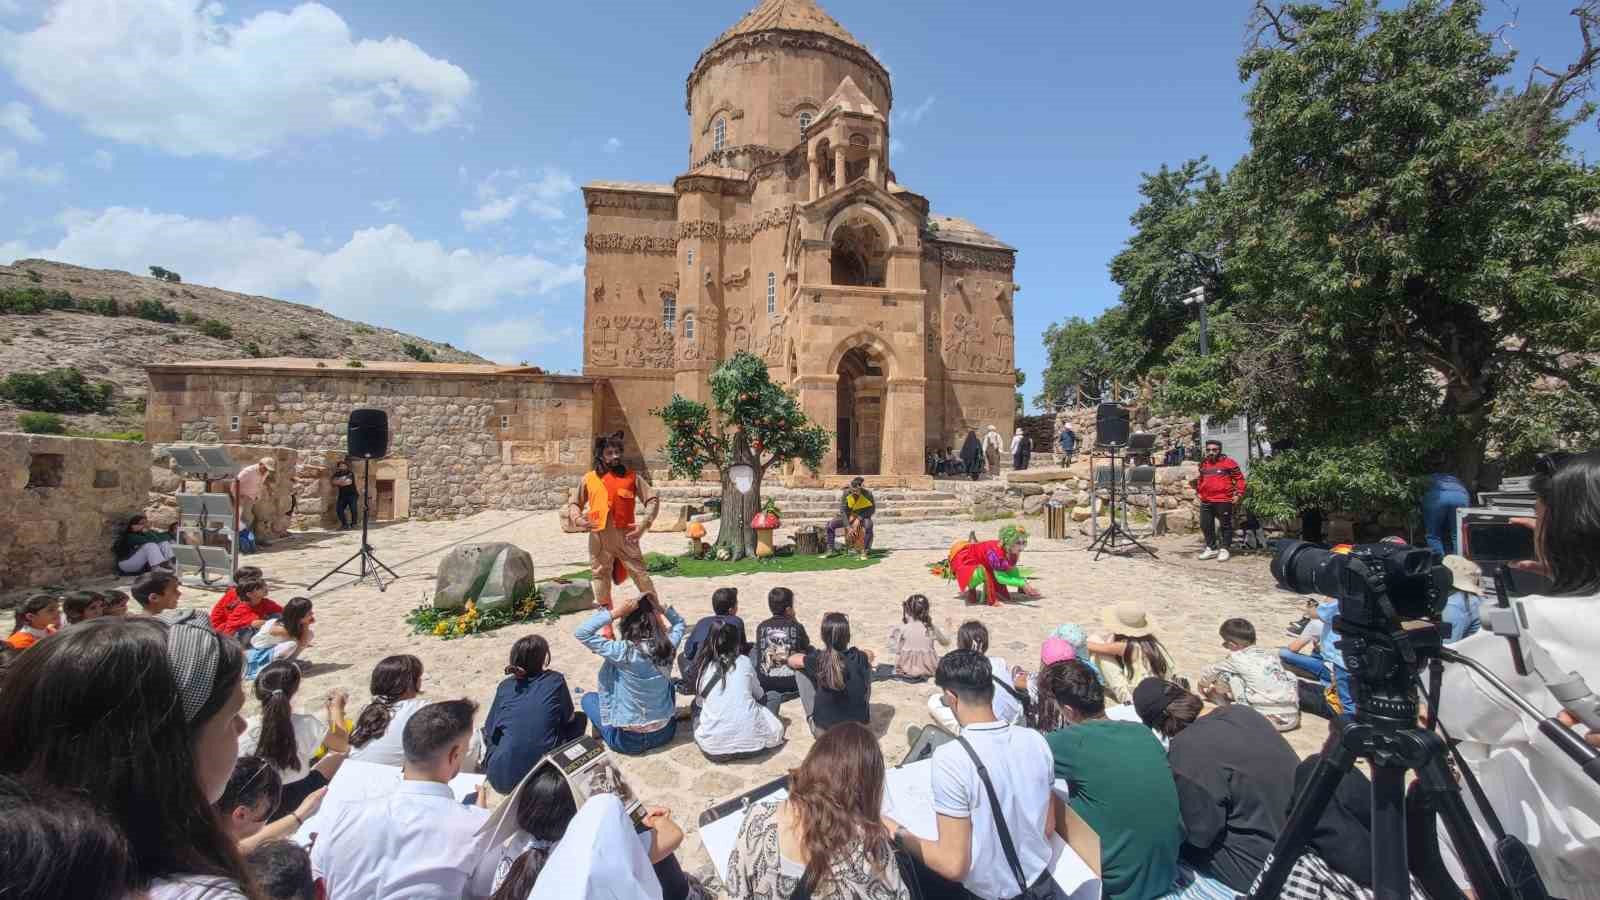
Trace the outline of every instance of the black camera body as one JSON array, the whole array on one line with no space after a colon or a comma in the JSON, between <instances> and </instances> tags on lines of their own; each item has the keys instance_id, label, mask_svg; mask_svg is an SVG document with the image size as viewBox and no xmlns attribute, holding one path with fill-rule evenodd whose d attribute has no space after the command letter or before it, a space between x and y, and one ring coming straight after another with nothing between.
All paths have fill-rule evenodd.
<instances>
[{"instance_id":1,"label":"black camera body","mask_svg":"<svg viewBox=\"0 0 1600 900\"><path fill-rule=\"evenodd\" d=\"M1351 545L1337 549L1299 541L1281 542L1270 569L1281 586L1298 593L1327 595L1338 599L1339 613L1332 622L1346 666L1355 683L1358 710L1363 718L1386 719L1398 724L1414 721L1417 707L1412 685L1425 659L1436 656L1443 643L1436 624L1446 602L1451 584L1450 570L1434 563L1432 551L1389 543ZM1403 620L1428 620L1429 624L1402 625Z\"/></svg>"}]
</instances>

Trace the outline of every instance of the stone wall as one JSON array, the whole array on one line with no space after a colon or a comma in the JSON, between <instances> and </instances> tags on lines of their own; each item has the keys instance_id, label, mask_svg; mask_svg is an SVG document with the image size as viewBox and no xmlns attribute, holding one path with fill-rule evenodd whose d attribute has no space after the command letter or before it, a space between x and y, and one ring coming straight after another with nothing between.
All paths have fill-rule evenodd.
<instances>
[{"instance_id":1,"label":"stone wall","mask_svg":"<svg viewBox=\"0 0 1600 900\"><path fill-rule=\"evenodd\" d=\"M1195 459L1199 432L1198 420L1177 416L1157 416L1146 406L1135 404L1130 409L1131 430L1150 432L1157 436L1152 455L1158 463L1170 447L1181 446L1188 447L1190 459ZM1067 407L1056 412L1054 435L1059 435L1064 425L1070 423L1078 436L1079 454L1093 446L1096 433L1096 406L1083 407ZM1050 444L1052 454L1056 451L1056 442L1053 436ZM1035 458L1039 456L1036 448Z\"/></svg>"},{"instance_id":2,"label":"stone wall","mask_svg":"<svg viewBox=\"0 0 1600 900\"><path fill-rule=\"evenodd\" d=\"M215 442L237 435L245 441L298 452L290 481L296 508L294 520L299 527L335 526L334 491L327 477L335 461L345 453L347 416L356 408L378 408L389 413L389 456L373 465L374 519L410 517L428 519L462 516L488 509L542 509L558 507L589 465L599 413L599 395L592 379L546 375L532 369L513 367L376 363L361 369L316 367L317 360L265 360L151 367L145 431L152 440Z\"/></svg>"},{"instance_id":3,"label":"stone wall","mask_svg":"<svg viewBox=\"0 0 1600 900\"><path fill-rule=\"evenodd\" d=\"M973 515L981 519L1007 514L1025 516L1041 515L1047 502L1055 502L1068 507L1074 520L1081 523L1089 519L1092 499L1090 463L1081 460L1069 468L1037 467L1024 471L1006 471L1002 479L987 479L974 482L954 480L936 482L938 489L954 494ZM1186 533L1198 530L1198 502L1190 481L1198 475L1196 464L1186 463L1178 466L1156 467L1156 527L1160 532ZM1136 524L1149 512L1148 499L1142 495L1133 500L1131 520ZM1102 505L1108 498L1107 491L1100 491Z\"/></svg>"},{"instance_id":4,"label":"stone wall","mask_svg":"<svg viewBox=\"0 0 1600 900\"><path fill-rule=\"evenodd\" d=\"M296 474L300 464L300 454L290 449L265 445L224 444L222 448L234 463L236 472L264 457L273 457L276 465L275 474L264 486L256 508L265 521L257 533L270 539L286 534L291 527L304 527L296 507ZM149 462L151 482L149 501L145 511L153 527L166 528L177 520L176 493L202 493L206 486L204 481L186 479L175 471L168 451L174 447L197 446L183 443L149 445ZM214 487L218 492L226 492L227 486L218 482ZM199 444L208 447L216 444Z\"/></svg>"},{"instance_id":5,"label":"stone wall","mask_svg":"<svg viewBox=\"0 0 1600 900\"><path fill-rule=\"evenodd\" d=\"M0 438L0 558L0 594L112 573L114 562L111 548L130 517L144 511L151 486L148 445L130 442L6 433Z\"/></svg>"}]
</instances>

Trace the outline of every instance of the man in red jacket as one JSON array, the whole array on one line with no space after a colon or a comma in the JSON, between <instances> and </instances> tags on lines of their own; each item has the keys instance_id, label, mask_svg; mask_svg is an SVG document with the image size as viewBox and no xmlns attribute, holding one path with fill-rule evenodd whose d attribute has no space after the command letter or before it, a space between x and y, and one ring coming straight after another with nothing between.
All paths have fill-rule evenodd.
<instances>
[{"instance_id":1,"label":"man in red jacket","mask_svg":"<svg viewBox=\"0 0 1600 900\"><path fill-rule=\"evenodd\" d=\"M1234 532L1234 504L1244 496L1246 485L1244 476L1238 463L1222 453L1220 441L1208 440L1204 446L1204 454L1200 462L1199 475L1192 484L1196 488L1200 505L1200 525L1206 541L1206 548L1197 558L1204 560L1215 558L1223 562L1230 558L1229 548Z\"/></svg>"}]
</instances>

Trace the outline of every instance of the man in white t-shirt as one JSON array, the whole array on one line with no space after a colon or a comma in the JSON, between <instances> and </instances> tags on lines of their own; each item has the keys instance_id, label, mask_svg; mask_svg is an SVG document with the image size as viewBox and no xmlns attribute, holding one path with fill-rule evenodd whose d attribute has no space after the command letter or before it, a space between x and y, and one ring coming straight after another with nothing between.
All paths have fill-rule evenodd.
<instances>
[{"instance_id":1,"label":"man in white t-shirt","mask_svg":"<svg viewBox=\"0 0 1600 900\"><path fill-rule=\"evenodd\" d=\"M448 784L459 772L469 750L476 704L466 699L430 704L417 711L403 727L404 779L390 796L344 806L318 836L312 852L313 872L326 883L328 896L358 900L381 900L385 898L456 898L468 895L473 876L488 855L477 831L488 819L487 809L465 805L453 794Z\"/></svg>"},{"instance_id":2,"label":"man in white t-shirt","mask_svg":"<svg viewBox=\"0 0 1600 900\"><path fill-rule=\"evenodd\" d=\"M244 467L235 478L233 489L240 529L250 528L255 534L257 546L269 546L265 531L259 527L256 506L265 484L274 475L276 463L272 457L262 457L257 463Z\"/></svg>"},{"instance_id":3,"label":"man in white t-shirt","mask_svg":"<svg viewBox=\"0 0 1600 900\"><path fill-rule=\"evenodd\" d=\"M932 756L932 792L939 839L925 840L889 821L897 841L916 859L940 877L959 882L970 893L985 900L1015 897L1050 874L1052 851L1051 835L1064 815L1053 791L1054 763L1048 744L1038 732L996 719L993 707L994 682L989 660L977 650L954 650L940 659L934 680L961 727L960 734L985 767L1021 869L1020 876L1007 857L999 832L995 808L973 758L959 740L945 743Z\"/></svg>"}]
</instances>

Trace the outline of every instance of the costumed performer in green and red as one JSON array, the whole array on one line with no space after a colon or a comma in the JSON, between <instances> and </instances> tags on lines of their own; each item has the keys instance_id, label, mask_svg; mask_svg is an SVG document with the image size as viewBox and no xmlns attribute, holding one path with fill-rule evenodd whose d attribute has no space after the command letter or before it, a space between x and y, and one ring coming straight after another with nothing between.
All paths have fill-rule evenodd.
<instances>
[{"instance_id":1,"label":"costumed performer in green and red","mask_svg":"<svg viewBox=\"0 0 1600 900\"><path fill-rule=\"evenodd\" d=\"M1000 531L998 540L981 542L964 540L953 544L948 559L948 574L955 579L963 600L969 604L983 603L995 605L1011 600L1010 589L1019 589L1026 597L1037 598L1040 592L1027 585L1027 579L1018 564L1022 552L1027 546L1027 531L1020 526L1007 524Z\"/></svg>"}]
</instances>

